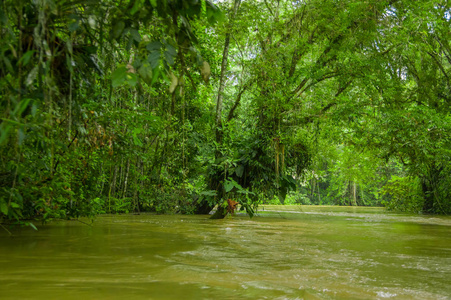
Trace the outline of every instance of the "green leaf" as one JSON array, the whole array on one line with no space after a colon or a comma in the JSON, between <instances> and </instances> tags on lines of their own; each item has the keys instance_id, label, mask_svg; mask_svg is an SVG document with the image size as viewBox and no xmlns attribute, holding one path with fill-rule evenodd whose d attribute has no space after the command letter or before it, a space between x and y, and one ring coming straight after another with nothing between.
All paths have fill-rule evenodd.
<instances>
[{"instance_id":1,"label":"green leaf","mask_svg":"<svg viewBox=\"0 0 451 300\"><path fill-rule=\"evenodd\" d=\"M245 191L242 186L232 179L229 179L225 181L224 186L226 192L230 192L234 187L240 192L241 191Z\"/></svg>"},{"instance_id":2,"label":"green leaf","mask_svg":"<svg viewBox=\"0 0 451 300\"><path fill-rule=\"evenodd\" d=\"M174 57L168 52L165 52L164 54L167 62L171 67L174 63Z\"/></svg>"},{"instance_id":3,"label":"green leaf","mask_svg":"<svg viewBox=\"0 0 451 300\"><path fill-rule=\"evenodd\" d=\"M151 52L154 51L160 51L160 50L162 46L161 42L157 41L153 41L155 42L152 42L148 44L147 43L146 49Z\"/></svg>"},{"instance_id":4,"label":"green leaf","mask_svg":"<svg viewBox=\"0 0 451 300\"><path fill-rule=\"evenodd\" d=\"M134 143L135 145L140 146L142 147L143 145L140 139L135 135L133 137Z\"/></svg>"},{"instance_id":5,"label":"green leaf","mask_svg":"<svg viewBox=\"0 0 451 300\"><path fill-rule=\"evenodd\" d=\"M135 2L133 6L130 11L130 14L133 15L138 11L141 10L141 9L143 5L143 1L141 0L135 0Z\"/></svg>"},{"instance_id":6,"label":"green leaf","mask_svg":"<svg viewBox=\"0 0 451 300\"><path fill-rule=\"evenodd\" d=\"M150 53L147 60L151 65L152 69L154 69L159 66L160 52L154 51Z\"/></svg>"},{"instance_id":7,"label":"green leaf","mask_svg":"<svg viewBox=\"0 0 451 300\"><path fill-rule=\"evenodd\" d=\"M177 52L175 47L170 44L166 44L166 50L169 54L170 55L174 57L177 55Z\"/></svg>"},{"instance_id":8,"label":"green leaf","mask_svg":"<svg viewBox=\"0 0 451 300\"><path fill-rule=\"evenodd\" d=\"M243 203L240 205L246 209L246 212L249 216L251 218L254 216L255 212L251 205L247 203ZM247 197L248 201L250 201L250 199L251 198Z\"/></svg>"},{"instance_id":9,"label":"green leaf","mask_svg":"<svg viewBox=\"0 0 451 300\"><path fill-rule=\"evenodd\" d=\"M231 191L234 187L233 183L230 181L226 181L224 184L224 188L227 193Z\"/></svg>"},{"instance_id":10,"label":"green leaf","mask_svg":"<svg viewBox=\"0 0 451 300\"><path fill-rule=\"evenodd\" d=\"M22 62L22 65L25 66L28 64L31 58L35 51L36 50L30 50L28 51L24 54L22 56L19 60L19 63Z\"/></svg>"},{"instance_id":11,"label":"green leaf","mask_svg":"<svg viewBox=\"0 0 451 300\"><path fill-rule=\"evenodd\" d=\"M281 186L287 189L288 190L296 190L297 183L295 179L292 176L288 175L286 176L282 176L281 179Z\"/></svg>"},{"instance_id":12,"label":"green leaf","mask_svg":"<svg viewBox=\"0 0 451 300\"><path fill-rule=\"evenodd\" d=\"M28 99L23 99L16 107L13 113L13 115L18 116L20 116L27 107L31 100L30 98L26 98Z\"/></svg>"},{"instance_id":13,"label":"green leaf","mask_svg":"<svg viewBox=\"0 0 451 300\"><path fill-rule=\"evenodd\" d=\"M130 29L130 34L135 41L139 43L140 41L141 43L141 37L138 30L134 29Z\"/></svg>"},{"instance_id":14,"label":"green leaf","mask_svg":"<svg viewBox=\"0 0 451 300\"><path fill-rule=\"evenodd\" d=\"M23 124L17 121L5 118L0 118L1 121L2 119L2 121L10 123L17 126L22 126Z\"/></svg>"},{"instance_id":15,"label":"green leaf","mask_svg":"<svg viewBox=\"0 0 451 300\"><path fill-rule=\"evenodd\" d=\"M36 101L33 101L31 112L33 117L35 117L38 109L38 103L37 105Z\"/></svg>"},{"instance_id":16,"label":"green leaf","mask_svg":"<svg viewBox=\"0 0 451 300\"><path fill-rule=\"evenodd\" d=\"M217 194L216 190L207 190L209 191L204 191L200 193L201 195L208 196L216 196Z\"/></svg>"},{"instance_id":17,"label":"green leaf","mask_svg":"<svg viewBox=\"0 0 451 300\"><path fill-rule=\"evenodd\" d=\"M241 178L244 172L244 167L243 165L239 165L235 170L236 175Z\"/></svg>"},{"instance_id":18,"label":"green leaf","mask_svg":"<svg viewBox=\"0 0 451 300\"><path fill-rule=\"evenodd\" d=\"M71 22L68 26L69 31L73 32L79 29L80 25L79 27L79 23L76 19L75 21Z\"/></svg>"},{"instance_id":19,"label":"green leaf","mask_svg":"<svg viewBox=\"0 0 451 300\"><path fill-rule=\"evenodd\" d=\"M141 133L142 129L143 128L134 128L132 132L133 138L134 140L134 144L139 146L143 146L142 142L141 141L138 137L137 135Z\"/></svg>"},{"instance_id":20,"label":"green leaf","mask_svg":"<svg viewBox=\"0 0 451 300\"><path fill-rule=\"evenodd\" d=\"M3 56L4 63L9 72L14 73L14 70L10 61L6 56Z\"/></svg>"},{"instance_id":21,"label":"green leaf","mask_svg":"<svg viewBox=\"0 0 451 300\"><path fill-rule=\"evenodd\" d=\"M132 87L136 86L136 85L138 81L138 76L136 74L132 73L127 73L126 76L127 81L126 79L126 81L128 85Z\"/></svg>"},{"instance_id":22,"label":"green leaf","mask_svg":"<svg viewBox=\"0 0 451 300\"><path fill-rule=\"evenodd\" d=\"M125 25L124 21L120 20L121 21L116 22L113 28L113 38L115 39L119 38L124 30L125 26Z\"/></svg>"},{"instance_id":23,"label":"green leaf","mask_svg":"<svg viewBox=\"0 0 451 300\"><path fill-rule=\"evenodd\" d=\"M127 72L127 68L124 66L120 66L113 72L112 77L112 85L113 87L117 87L124 83L127 78L126 79Z\"/></svg>"},{"instance_id":24,"label":"green leaf","mask_svg":"<svg viewBox=\"0 0 451 300\"><path fill-rule=\"evenodd\" d=\"M25 83L27 87L31 85L33 83L37 76L39 68L37 67L39 66L35 66L30 72L27 77L25 81Z\"/></svg>"},{"instance_id":25,"label":"green leaf","mask_svg":"<svg viewBox=\"0 0 451 300\"><path fill-rule=\"evenodd\" d=\"M26 225L30 226L32 228L37 231L38 230L36 226L32 223L31 222L27 222Z\"/></svg>"},{"instance_id":26,"label":"green leaf","mask_svg":"<svg viewBox=\"0 0 451 300\"><path fill-rule=\"evenodd\" d=\"M25 135L23 128L19 128L18 133L18 140L19 146L21 146L26 137L26 133Z\"/></svg>"},{"instance_id":27,"label":"green leaf","mask_svg":"<svg viewBox=\"0 0 451 300\"><path fill-rule=\"evenodd\" d=\"M4 10L0 10L0 19L1 23L3 23L5 25L10 24L7 22L9 22L8 18L6 16L3 11Z\"/></svg>"},{"instance_id":28,"label":"green leaf","mask_svg":"<svg viewBox=\"0 0 451 300\"><path fill-rule=\"evenodd\" d=\"M14 202L11 202L10 205L12 208L20 208L20 205Z\"/></svg>"},{"instance_id":29,"label":"green leaf","mask_svg":"<svg viewBox=\"0 0 451 300\"><path fill-rule=\"evenodd\" d=\"M147 63L144 64L139 67L138 71L139 75L146 81L148 81L152 79L152 70L151 66Z\"/></svg>"},{"instance_id":30,"label":"green leaf","mask_svg":"<svg viewBox=\"0 0 451 300\"><path fill-rule=\"evenodd\" d=\"M0 145L2 145L4 141L6 141L9 135L10 130L14 127L13 126L8 124L9 125L3 125L7 123L4 123L0 125L0 133L1 131L0 140Z\"/></svg>"},{"instance_id":31,"label":"green leaf","mask_svg":"<svg viewBox=\"0 0 451 300\"><path fill-rule=\"evenodd\" d=\"M224 15L221 10L220 10L212 3L208 1L207 0L206 10L207 18L209 23L213 25L214 24L217 22L223 22L225 18Z\"/></svg>"},{"instance_id":32,"label":"green leaf","mask_svg":"<svg viewBox=\"0 0 451 300\"><path fill-rule=\"evenodd\" d=\"M154 84L157 80L160 74L160 69L158 68L154 68L153 71L152 79L151 84Z\"/></svg>"},{"instance_id":33,"label":"green leaf","mask_svg":"<svg viewBox=\"0 0 451 300\"><path fill-rule=\"evenodd\" d=\"M8 206L6 202L5 203L4 199L1 199L0 204L0 212L4 214L5 215L9 214L8 213Z\"/></svg>"},{"instance_id":34,"label":"green leaf","mask_svg":"<svg viewBox=\"0 0 451 300\"><path fill-rule=\"evenodd\" d=\"M95 46L85 46L87 47L83 47L83 49L86 53L91 54L96 54L97 52L97 47Z\"/></svg>"},{"instance_id":35,"label":"green leaf","mask_svg":"<svg viewBox=\"0 0 451 300\"><path fill-rule=\"evenodd\" d=\"M72 60L70 56L71 55L66 55L66 65L69 71L72 73L74 72L73 69Z\"/></svg>"}]
</instances>

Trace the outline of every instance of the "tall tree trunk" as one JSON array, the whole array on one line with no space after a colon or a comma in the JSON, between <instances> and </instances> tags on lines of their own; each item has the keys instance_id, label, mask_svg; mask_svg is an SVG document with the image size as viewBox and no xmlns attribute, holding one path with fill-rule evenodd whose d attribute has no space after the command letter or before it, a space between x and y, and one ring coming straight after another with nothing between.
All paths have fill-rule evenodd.
<instances>
[{"instance_id":1,"label":"tall tree trunk","mask_svg":"<svg viewBox=\"0 0 451 300\"><path fill-rule=\"evenodd\" d=\"M353 206L357 206L357 198L356 200L357 194L357 188L355 180L353 183L353 200L352 204Z\"/></svg>"},{"instance_id":2,"label":"tall tree trunk","mask_svg":"<svg viewBox=\"0 0 451 300\"><path fill-rule=\"evenodd\" d=\"M108 200L108 213L111 213L111 198L115 196L116 184L118 168L118 166L115 166L114 168L113 177L110 184Z\"/></svg>"},{"instance_id":3,"label":"tall tree trunk","mask_svg":"<svg viewBox=\"0 0 451 300\"><path fill-rule=\"evenodd\" d=\"M320 188L319 181L317 181L317 187L318 197L319 201L318 204L321 205L321 199Z\"/></svg>"},{"instance_id":4,"label":"tall tree trunk","mask_svg":"<svg viewBox=\"0 0 451 300\"><path fill-rule=\"evenodd\" d=\"M444 213L444 210L441 205L440 201L440 197L438 194L438 186L437 186L440 181L440 174L443 169L442 167L437 167L433 162L428 168L426 175L421 178L421 185L423 193L424 201L422 209L423 213Z\"/></svg>"},{"instance_id":5,"label":"tall tree trunk","mask_svg":"<svg viewBox=\"0 0 451 300\"><path fill-rule=\"evenodd\" d=\"M128 180L129 176L130 160L131 159L127 159L127 164L125 176L124 183L124 187L122 196L123 200L126 196Z\"/></svg>"},{"instance_id":6,"label":"tall tree trunk","mask_svg":"<svg viewBox=\"0 0 451 300\"><path fill-rule=\"evenodd\" d=\"M223 95L225 84L228 58L231 34L233 27L234 20L236 16L241 0L235 0L232 10L225 38L225 42L222 61L218 95L216 106L216 116L215 123L216 127L215 132L215 137L217 145L222 145L223 141L222 124ZM224 190L222 181L221 170L217 168L214 175L210 180L210 190L216 190L218 202L224 197ZM208 213L212 210L214 206L204 201L204 202L200 204L195 212L203 214ZM219 207L216 213L211 217L214 218L220 219L225 217L227 212L220 207ZM221 155L220 150L216 148L215 155L215 159L218 160Z\"/></svg>"}]
</instances>

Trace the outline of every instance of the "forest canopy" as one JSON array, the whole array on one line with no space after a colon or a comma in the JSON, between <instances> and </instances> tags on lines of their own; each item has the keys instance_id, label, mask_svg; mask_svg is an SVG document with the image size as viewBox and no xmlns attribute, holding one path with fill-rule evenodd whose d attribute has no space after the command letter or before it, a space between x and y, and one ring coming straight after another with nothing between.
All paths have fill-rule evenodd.
<instances>
[{"instance_id":1,"label":"forest canopy","mask_svg":"<svg viewBox=\"0 0 451 300\"><path fill-rule=\"evenodd\" d=\"M365 0L248 1L118 0L3 0L0 12L0 221L88 217L103 213L120 213L150 211L161 213L209 213L217 206L214 217L223 218L230 210L231 201L252 216L257 204L313 204L381 206L408 212L447 214L451 213L451 85L451 10L447 1Z\"/></svg>"}]
</instances>

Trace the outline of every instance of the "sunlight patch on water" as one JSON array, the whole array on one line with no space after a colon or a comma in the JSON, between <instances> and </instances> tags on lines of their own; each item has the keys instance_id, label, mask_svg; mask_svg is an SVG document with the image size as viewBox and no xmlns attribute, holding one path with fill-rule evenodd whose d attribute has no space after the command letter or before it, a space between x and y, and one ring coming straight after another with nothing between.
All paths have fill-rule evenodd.
<instances>
[{"instance_id":1,"label":"sunlight patch on water","mask_svg":"<svg viewBox=\"0 0 451 300\"><path fill-rule=\"evenodd\" d=\"M379 291L378 293L377 291L377 296L383 298L390 298L398 296L396 295L398 294L394 294L387 292Z\"/></svg>"}]
</instances>

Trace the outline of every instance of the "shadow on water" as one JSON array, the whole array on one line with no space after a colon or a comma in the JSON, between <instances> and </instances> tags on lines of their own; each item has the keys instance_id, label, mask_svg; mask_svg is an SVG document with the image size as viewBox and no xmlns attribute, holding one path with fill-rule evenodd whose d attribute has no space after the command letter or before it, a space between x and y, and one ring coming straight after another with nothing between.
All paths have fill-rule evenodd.
<instances>
[{"instance_id":1,"label":"shadow on water","mask_svg":"<svg viewBox=\"0 0 451 300\"><path fill-rule=\"evenodd\" d=\"M278 207L262 208L254 219L239 215L221 220L209 220L207 216L153 215L140 215L100 216L92 227L73 221L62 221L39 227L37 232L27 228L17 229L12 237L0 232L0 299L121 299L127 297L133 299L441 299L448 299L451 294L451 217L412 216L388 213L380 209L323 207Z\"/></svg>"}]
</instances>

